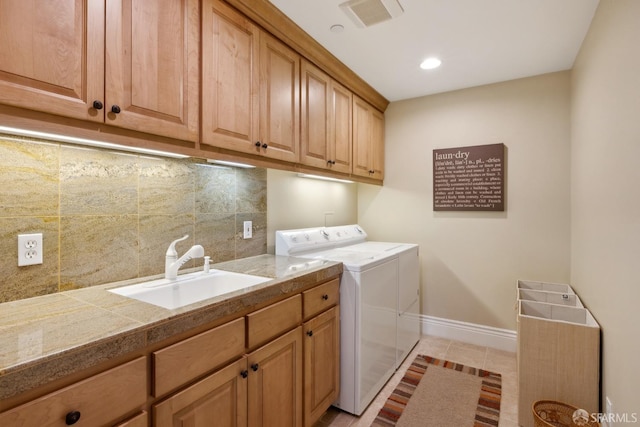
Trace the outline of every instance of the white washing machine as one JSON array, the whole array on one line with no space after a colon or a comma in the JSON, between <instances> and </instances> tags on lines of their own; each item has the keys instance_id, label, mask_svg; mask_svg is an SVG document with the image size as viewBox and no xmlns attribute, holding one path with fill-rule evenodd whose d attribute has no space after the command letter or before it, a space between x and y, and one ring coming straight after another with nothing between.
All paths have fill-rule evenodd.
<instances>
[{"instance_id":1,"label":"white washing machine","mask_svg":"<svg viewBox=\"0 0 640 427\"><path fill-rule=\"evenodd\" d=\"M366 242L367 234L357 225L325 227L276 231L276 255L294 256L343 262L344 268L340 286L341 306L341 384L340 397L333 405L356 415L361 415L419 339L420 331L418 312L419 267L417 245L407 244L388 244L384 242Z\"/></svg>"}]
</instances>

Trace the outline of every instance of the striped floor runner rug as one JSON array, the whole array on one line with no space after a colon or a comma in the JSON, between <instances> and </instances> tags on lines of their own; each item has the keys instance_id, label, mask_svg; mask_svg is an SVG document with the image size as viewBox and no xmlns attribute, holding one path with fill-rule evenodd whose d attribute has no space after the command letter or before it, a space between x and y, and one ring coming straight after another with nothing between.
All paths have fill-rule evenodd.
<instances>
[{"instance_id":1,"label":"striped floor runner rug","mask_svg":"<svg viewBox=\"0 0 640 427\"><path fill-rule=\"evenodd\" d=\"M425 426L442 427L475 427L498 426L501 395L501 375L495 373L424 355L418 355L407 369L400 383L389 397L371 425L373 427L421 427Z\"/></svg>"}]
</instances>

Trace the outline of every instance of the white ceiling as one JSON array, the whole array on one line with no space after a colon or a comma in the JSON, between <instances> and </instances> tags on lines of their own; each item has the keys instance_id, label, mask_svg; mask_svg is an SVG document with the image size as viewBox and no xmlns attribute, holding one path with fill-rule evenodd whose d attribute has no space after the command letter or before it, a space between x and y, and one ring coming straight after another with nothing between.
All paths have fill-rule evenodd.
<instances>
[{"instance_id":1,"label":"white ceiling","mask_svg":"<svg viewBox=\"0 0 640 427\"><path fill-rule=\"evenodd\" d=\"M405 12L398 17L366 28L357 28L338 5L346 0L270 0L273 4L286 14L303 29L386 98L393 101L569 69L573 64L598 4L598 0L399 0ZM438 56L442 61L442 66L435 70L426 71L419 68L420 61L430 56ZM330 27L335 24L344 25L344 31L340 33L331 32Z\"/></svg>"}]
</instances>

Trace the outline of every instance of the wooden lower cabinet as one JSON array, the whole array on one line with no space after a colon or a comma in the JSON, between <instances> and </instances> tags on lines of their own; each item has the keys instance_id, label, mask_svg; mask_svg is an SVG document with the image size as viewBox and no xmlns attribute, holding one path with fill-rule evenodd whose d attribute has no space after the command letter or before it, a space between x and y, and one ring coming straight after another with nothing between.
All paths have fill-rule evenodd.
<instances>
[{"instance_id":1,"label":"wooden lower cabinet","mask_svg":"<svg viewBox=\"0 0 640 427\"><path fill-rule=\"evenodd\" d=\"M250 427L297 427L302 426L302 327L299 327L262 347L248 355L249 376L248 381L248 418Z\"/></svg>"},{"instance_id":2,"label":"wooden lower cabinet","mask_svg":"<svg viewBox=\"0 0 640 427\"><path fill-rule=\"evenodd\" d=\"M163 348L147 350L137 358L0 413L0 426L42 427L72 425L127 427L297 427L313 425L337 397L339 390L339 278L333 279Z\"/></svg>"},{"instance_id":3,"label":"wooden lower cabinet","mask_svg":"<svg viewBox=\"0 0 640 427\"><path fill-rule=\"evenodd\" d=\"M340 353L339 349L340 343L339 307L336 306L304 323L304 423L305 427L312 426L320 418L331 404L338 398L340 381Z\"/></svg>"},{"instance_id":4,"label":"wooden lower cabinet","mask_svg":"<svg viewBox=\"0 0 640 427\"><path fill-rule=\"evenodd\" d=\"M243 426L260 427L298 427L302 425L302 326L291 331L189 387L154 406L154 427L208 427L213 425L223 427L239 427Z\"/></svg>"}]
</instances>

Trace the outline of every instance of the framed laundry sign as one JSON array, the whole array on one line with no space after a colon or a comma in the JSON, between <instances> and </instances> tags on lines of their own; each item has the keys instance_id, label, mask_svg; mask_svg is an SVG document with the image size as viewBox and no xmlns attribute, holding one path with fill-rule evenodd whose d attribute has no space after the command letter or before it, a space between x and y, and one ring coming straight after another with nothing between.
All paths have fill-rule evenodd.
<instances>
[{"instance_id":1,"label":"framed laundry sign","mask_svg":"<svg viewBox=\"0 0 640 427\"><path fill-rule=\"evenodd\" d=\"M504 211L505 207L504 198L505 187L504 183L505 175L505 147L503 143L497 144L441 149L433 149L433 211Z\"/></svg>"}]
</instances>

